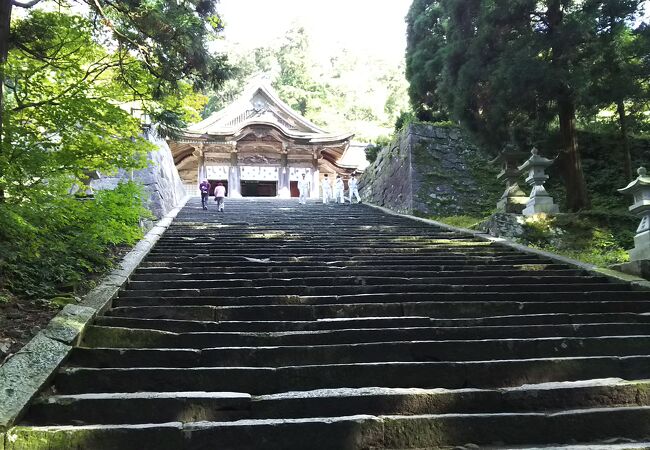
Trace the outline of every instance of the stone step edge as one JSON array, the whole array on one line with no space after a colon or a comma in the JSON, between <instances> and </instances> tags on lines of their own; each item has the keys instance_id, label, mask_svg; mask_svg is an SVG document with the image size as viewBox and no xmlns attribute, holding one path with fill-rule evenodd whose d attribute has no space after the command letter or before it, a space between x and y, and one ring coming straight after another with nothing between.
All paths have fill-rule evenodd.
<instances>
[{"instance_id":1,"label":"stone step edge","mask_svg":"<svg viewBox=\"0 0 650 450\"><path fill-rule=\"evenodd\" d=\"M650 385L650 380L637 380L629 381L619 378L606 378L575 381L532 384L515 387L489 389L471 388L449 389L394 388L378 387L321 389L306 391L295 391L255 396L240 392L205 391L92 393L42 396L36 399L34 406L44 408L77 405L83 409L87 408L110 407L110 403L121 404L136 404L141 409L148 410L147 403L162 405L159 401L181 400L180 408L186 408L188 403L210 401L216 407L225 406L238 411L246 411L251 415L237 418L264 419L301 418L313 417L313 413L320 410L323 416L334 417L356 414L393 415L432 414L438 415L543 412L547 413L561 411L549 407L548 399L563 399L561 403L565 409L590 409L604 406L600 401L594 400L605 392L615 391L611 400L605 407L631 407L650 406L648 397L638 398L639 390L646 391ZM457 400L467 404L470 396L483 399L487 408L481 410L465 409L467 405L448 409L448 405L455 405ZM157 422L145 413L140 422L133 421L133 417L127 422L99 422L94 424L143 423ZM412 405L403 411L392 408L396 399ZM541 404L523 402L524 398L541 399ZM324 404L329 406L326 414L317 405ZM384 409L373 402L388 401ZM359 410L347 407L352 401ZM37 421L29 425L36 426L46 425ZM65 420L57 425L71 424ZM415 407L419 399L425 402ZM188 422L197 420L183 420L176 418L181 422ZM371 403L362 406L359 401ZM163 419L158 422L165 422L172 419ZM568 401L565 396L572 396Z\"/></svg>"},{"instance_id":2,"label":"stone step edge","mask_svg":"<svg viewBox=\"0 0 650 450\"><path fill-rule=\"evenodd\" d=\"M619 312L609 312L605 313L548 313L526 314L517 315L513 314L459 318L448 318L444 319L418 315L367 317L321 318L310 320L234 320L230 321L218 320L193 320L171 319L128 318L113 316L102 316L108 319L123 319L145 324L149 321L152 325L156 322L163 322L172 324L177 323L184 324L188 323L209 324L283 324L340 323L370 321L397 321L420 320L425 321L434 326L439 322L452 322L487 321L499 319L548 317L553 316L564 316L568 318L588 316L629 315L648 316L650 313ZM157 331L165 331L173 333L183 333L153 328L138 327L134 328L119 325L98 325L117 328L146 329ZM562 322L567 325L573 324L580 325L593 322ZM599 322L604 324L613 322ZM543 321L540 325L546 325Z\"/></svg>"},{"instance_id":3,"label":"stone step edge","mask_svg":"<svg viewBox=\"0 0 650 450\"><path fill-rule=\"evenodd\" d=\"M48 323L45 329L41 331L20 350L0 366L0 433L5 432L22 418L30 402L51 379L68 356L84 331L92 322L96 316L110 307L113 300L127 283L128 279L182 209L190 197L186 196L175 207L156 223L122 260L119 267L104 277L99 285L83 297L82 302L78 305L68 305Z\"/></svg>"},{"instance_id":4,"label":"stone step edge","mask_svg":"<svg viewBox=\"0 0 650 450\"><path fill-rule=\"evenodd\" d=\"M64 366L59 369L59 374L72 374L86 372L98 373L103 372L118 372L122 373L135 372L152 372L156 371L171 372L184 372L207 371L216 373L221 372L251 371L261 373L266 372L277 373L284 371L309 370L319 369L326 370L333 367L376 367L380 369L384 366L415 366L422 367L429 366L433 367L438 366L452 365L461 367L465 366L469 367L473 366L516 363L514 364L541 362L551 363L564 361L573 362L606 360L620 362L640 360L650 361L650 355L628 355L624 356L588 356L531 358L513 359L498 359L454 362L443 361L409 362L400 361L382 362L337 363L306 365L258 366L228 366L224 367L204 366L198 366L189 368L179 367L112 367L104 368L76 366Z\"/></svg>"},{"instance_id":5,"label":"stone step edge","mask_svg":"<svg viewBox=\"0 0 650 450\"><path fill-rule=\"evenodd\" d=\"M511 329L520 329L521 325L488 325L449 327L432 325L430 326L386 327L382 328L346 328L315 330L261 331L212 331L180 332L143 328L133 328L104 325L92 325L97 332L113 332L125 334L130 333L135 336L146 334L150 336L170 337L215 336L277 338L288 336L312 336L316 335L327 336L347 332L360 332L365 333L410 330L439 330L444 329L455 330L462 329L473 330L479 328L494 329L498 328ZM466 342L491 340L500 341L522 341L560 339L629 338L641 338L650 336L646 334L631 334L625 335L571 336L541 336L517 337L466 339L407 340L403 342ZM550 324L526 325L526 327L551 328L573 328L574 330L596 326L630 326L629 322L606 322L604 323L565 324ZM282 345L263 346L223 346L218 348L258 348L271 347L276 349ZM321 344L317 346L342 346L371 344L367 342L356 342L344 344ZM383 344L402 341L388 340L390 341L372 341L373 344ZM79 341L78 346L83 347L83 341ZM150 349L153 347L139 347L143 349ZM137 349L137 347L128 347L132 349Z\"/></svg>"},{"instance_id":6,"label":"stone step edge","mask_svg":"<svg viewBox=\"0 0 650 450\"><path fill-rule=\"evenodd\" d=\"M328 350L347 349L351 347L375 347L385 345L401 345L405 346L414 345L456 344L481 345L496 343L505 343L514 347L518 344L544 342L562 344L567 341L581 344L583 340L596 342L605 340L618 341L633 341L641 339L650 339L650 335L600 335L598 336L550 336L519 338L489 338L467 339L398 339L366 342L360 341L349 343L321 344L277 345L238 345L205 347L87 347L82 345L74 347L83 351L114 352L118 353L125 352L135 353L139 351L150 353L157 352L164 354L174 352L193 353L197 354L222 351L237 350L252 352L269 350L278 351L293 351L298 352L306 350ZM611 356L618 356L620 355L588 355L588 357ZM635 355L625 355L621 356L650 356L649 354L637 354ZM455 359L454 362L467 361L462 359ZM389 361L376 361L380 362L391 362Z\"/></svg>"},{"instance_id":7,"label":"stone step edge","mask_svg":"<svg viewBox=\"0 0 650 450\"><path fill-rule=\"evenodd\" d=\"M527 254L549 259L556 263L563 264L567 264L585 270L594 275L604 276L613 281L629 283L633 289L650 291L650 281L640 277L626 274L615 270L602 268L595 265L582 262L568 257L522 245L501 237L492 236L484 232L453 226L433 220L396 212L387 208L376 205L370 203L366 203L367 206L378 210L390 215L405 218L435 226L444 230L470 235L484 241L489 241L499 246L507 247Z\"/></svg>"},{"instance_id":8,"label":"stone step edge","mask_svg":"<svg viewBox=\"0 0 650 450\"><path fill-rule=\"evenodd\" d=\"M530 418L530 425L540 426L547 421L563 420L568 422L587 423L594 420L595 416L608 417L610 421L621 421L617 415L628 416L635 413L645 417L650 411L650 407L621 407L609 408L578 409L549 413L456 414L444 415L416 415L410 416L388 415L356 415L336 417L315 417L295 419L246 419L230 422L170 422L155 424L123 425L47 426L40 427L18 426L7 431L4 441L6 449L21 448L22 443L40 433L48 434L65 433L67 443L74 442L74 433L80 433L85 441L89 438L94 442L102 442L107 437L111 444L99 445L101 449L115 448L116 442L141 444L157 434L159 442L164 435L178 442L169 442L161 448L167 449L191 446L196 432L198 440L215 439L214 435L200 437L203 433L222 430L229 439L224 448L231 448L233 441L246 436L264 436L264 431L271 432L278 427L284 428L295 426L309 435L294 441L294 445L285 448L296 448L295 443L303 445L308 439L325 438L324 433L338 425L343 425L327 444L330 449L334 443L340 444L343 437L347 442L354 433L354 444L344 448L353 449L375 448L379 449L416 448L445 445L462 445L468 443L440 439L439 433L426 433L420 437L414 432L429 422L439 422L443 430L467 429L468 424L476 421L483 422L481 428L494 428L494 422L507 421L513 427L520 426ZM589 441L601 444L611 443L611 437L593 436ZM61 448L59 439L55 447L33 447L39 449ZM238 436L232 434L240 427L245 434ZM630 439L617 436L618 442ZM499 443L497 448L504 448L505 444ZM486 439L496 439L495 435ZM278 448L276 442L272 448ZM548 448L559 448L555 445Z\"/></svg>"},{"instance_id":9,"label":"stone step edge","mask_svg":"<svg viewBox=\"0 0 650 450\"><path fill-rule=\"evenodd\" d=\"M342 398L384 395L426 395L449 394L466 394L478 392L513 393L549 390L556 390L599 387L616 387L634 385L650 385L650 379L628 380L620 378L599 378L586 380L524 384L519 386L490 389L470 388L451 389L447 388L396 388L379 386L356 388L331 388L300 391L290 391L276 394L254 395L242 392L226 391L186 391L164 392L122 392L46 395L37 398L36 403L49 403L57 401L108 399L159 399L172 398L249 399L254 402L258 401L281 400L295 400L317 398Z\"/></svg>"}]
</instances>

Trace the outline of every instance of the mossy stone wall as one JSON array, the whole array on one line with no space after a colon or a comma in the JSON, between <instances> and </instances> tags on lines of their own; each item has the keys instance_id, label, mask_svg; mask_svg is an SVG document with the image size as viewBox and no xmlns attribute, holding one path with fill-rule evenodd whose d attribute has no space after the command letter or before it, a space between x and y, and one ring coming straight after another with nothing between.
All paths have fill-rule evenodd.
<instances>
[{"instance_id":1,"label":"mossy stone wall","mask_svg":"<svg viewBox=\"0 0 650 450\"><path fill-rule=\"evenodd\" d=\"M398 133L392 143L380 151L376 159L366 170L360 180L360 191L365 200L399 212L430 216L447 216L461 214L488 214L493 209L504 187L496 180L497 168L488 164L489 158L466 139L458 128L419 123L413 123Z\"/></svg>"}]
</instances>

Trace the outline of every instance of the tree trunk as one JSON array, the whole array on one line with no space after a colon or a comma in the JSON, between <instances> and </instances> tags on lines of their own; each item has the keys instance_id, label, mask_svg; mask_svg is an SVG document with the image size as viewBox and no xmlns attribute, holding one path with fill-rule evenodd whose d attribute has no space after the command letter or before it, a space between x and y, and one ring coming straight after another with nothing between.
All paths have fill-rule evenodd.
<instances>
[{"instance_id":1,"label":"tree trunk","mask_svg":"<svg viewBox=\"0 0 650 450\"><path fill-rule=\"evenodd\" d=\"M632 165L631 155L629 142L627 128L627 119L625 106L622 100L617 101L617 110L619 118L619 126L621 143L623 152L624 174L627 182L634 180Z\"/></svg>"},{"instance_id":2,"label":"tree trunk","mask_svg":"<svg viewBox=\"0 0 650 450\"><path fill-rule=\"evenodd\" d=\"M563 164L564 179L566 190L566 194L567 206L569 210L574 212L584 209L590 208L590 203L587 192L578 145L575 112L575 106L572 100L567 96L561 96L558 100L558 110L563 154L561 160Z\"/></svg>"},{"instance_id":3,"label":"tree trunk","mask_svg":"<svg viewBox=\"0 0 650 450\"><path fill-rule=\"evenodd\" d=\"M560 156L564 178L567 206L569 210L574 212L583 209L588 209L590 205L583 173L578 145L575 111L575 105L569 79L570 70L572 45L561 32L564 19L564 12L561 0L548 0L546 13L548 24L548 36L552 52L551 66L554 70L556 98L558 105L558 114L562 146L562 152Z\"/></svg>"},{"instance_id":4,"label":"tree trunk","mask_svg":"<svg viewBox=\"0 0 650 450\"><path fill-rule=\"evenodd\" d=\"M10 30L10 26L12 7L12 0L0 0L0 156L4 152L4 148L6 144L4 133L5 129L4 125L8 119L5 114L4 90L5 76L5 65L8 57ZM0 202L4 202L4 191L0 186ZM3 176L0 166L0 178Z\"/></svg>"}]
</instances>

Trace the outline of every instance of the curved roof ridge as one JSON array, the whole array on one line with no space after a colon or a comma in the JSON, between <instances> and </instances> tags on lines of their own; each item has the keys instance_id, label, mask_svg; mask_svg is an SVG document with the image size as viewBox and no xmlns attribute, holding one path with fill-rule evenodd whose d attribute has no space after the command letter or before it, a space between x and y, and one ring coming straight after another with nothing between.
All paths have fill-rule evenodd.
<instances>
[{"instance_id":1,"label":"curved roof ridge","mask_svg":"<svg viewBox=\"0 0 650 450\"><path fill-rule=\"evenodd\" d=\"M225 107L220 110L213 113L203 120L188 127L187 131L191 132L206 133L210 133L209 129L218 125L220 121L230 121L234 120L251 109L251 101L259 91L268 99L271 106L290 117L300 126L308 130L299 132L329 135L332 134L312 122L294 110L286 103L279 96L268 80L266 74L260 73L251 78L242 92L235 100ZM218 127L222 130L231 129L232 125L228 126L225 122ZM242 125L250 120L245 116L241 121ZM340 135L350 133L336 133ZM284 128L283 124L279 124Z\"/></svg>"}]
</instances>

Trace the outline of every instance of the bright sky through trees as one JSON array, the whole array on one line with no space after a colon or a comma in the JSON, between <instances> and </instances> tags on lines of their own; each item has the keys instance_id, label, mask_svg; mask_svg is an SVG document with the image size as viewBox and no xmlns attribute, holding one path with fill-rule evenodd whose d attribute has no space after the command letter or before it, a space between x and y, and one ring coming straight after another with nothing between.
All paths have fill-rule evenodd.
<instances>
[{"instance_id":1,"label":"bright sky through trees","mask_svg":"<svg viewBox=\"0 0 650 450\"><path fill-rule=\"evenodd\" d=\"M404 19L412 0L331 0L324 2L305 0L220 0L219 10L225 22L225 38L230 43L238 43L249 48L265 46L275 39L282 37L291 26L296 24L304 26L309 36L315 58L331 56L344 47L355 53L367 54L398 62L403 58L406 44L405 32L406 28Z\"/></svg>"}]
</instances>

